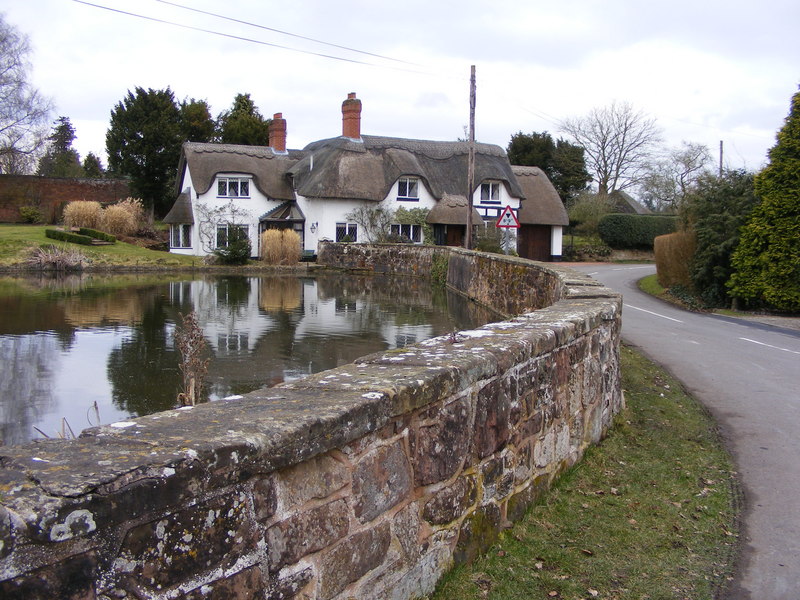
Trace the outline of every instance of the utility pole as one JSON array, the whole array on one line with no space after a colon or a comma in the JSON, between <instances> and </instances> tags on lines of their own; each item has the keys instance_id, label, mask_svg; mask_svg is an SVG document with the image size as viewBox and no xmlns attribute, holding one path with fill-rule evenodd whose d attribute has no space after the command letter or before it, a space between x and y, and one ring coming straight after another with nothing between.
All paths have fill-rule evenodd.
<instances>
[{"instance_id":1,"label":"utility pole","mask_svg":"<svg viewBox=\"0 0 800 600\"><path fill-rule=\"evenodd\" d=\"M476 84L475 65L471 65L470 90L470 109L469 132L468 174L467 207L467 211L465 245L466 249L472 249L473 203L474 176L475 146L475 119L476 97Z\"/></svg>"}]
</instances>

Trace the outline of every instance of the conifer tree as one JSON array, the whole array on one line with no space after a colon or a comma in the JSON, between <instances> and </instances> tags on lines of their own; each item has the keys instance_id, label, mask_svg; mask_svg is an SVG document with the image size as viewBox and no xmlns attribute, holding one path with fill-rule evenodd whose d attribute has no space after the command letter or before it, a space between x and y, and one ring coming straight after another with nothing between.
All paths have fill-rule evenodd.
<instances>
[{"instance_id":1,"label":"conifer tree","mask_svg":"<svg viewBox=\"0 0 800 600\"><path fill-rule=\"evenodd\" d=\"M800 311L800 91L793 95L789 114L777 136L777 142L769 151L769 165L755 177L755 191L760 200L742 231L740 243L733 255L732 262L735 271L729 283L731 295L744 301L751 306L764 306L787 311Z\"/></svg>"}]
</instances>

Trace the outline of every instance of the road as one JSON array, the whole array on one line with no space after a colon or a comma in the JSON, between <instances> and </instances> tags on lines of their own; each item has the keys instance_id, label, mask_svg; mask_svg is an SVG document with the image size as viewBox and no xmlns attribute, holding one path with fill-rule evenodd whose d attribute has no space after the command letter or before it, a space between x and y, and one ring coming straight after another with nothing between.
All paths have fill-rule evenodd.
<instances>
[{"instance_id":1,"label":"road","mask_svg":"<svg viewBox=\"0 0 800 600\"><path fill-rule=\"evenodd\" d=\"M589 274L605 285L623 294L623 339L672 373L693 396L704 404L718 422L725 442L734 458L744 493L744 517L741 554L729 596L730 600L797 600L800 596L800 331L721 316L684 311L638 291L637 280L656 271L654 265L619 265L573 264L575 269Z\"/></svg>"}]
</instances>

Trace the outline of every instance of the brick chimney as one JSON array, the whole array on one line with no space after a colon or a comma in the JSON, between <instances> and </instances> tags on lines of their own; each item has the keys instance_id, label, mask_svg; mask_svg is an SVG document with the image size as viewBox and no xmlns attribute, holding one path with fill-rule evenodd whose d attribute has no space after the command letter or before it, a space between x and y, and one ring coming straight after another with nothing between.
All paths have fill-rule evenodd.
<instances>
[{"instance_id":1,"label":"brick chimney","mask_svg":"<svg viewBox=\"0 0 800 600\"><path fill-rule=\"evenodd\" d=\"M286 120L282 117L282 113L275 113L268 129L269 137L269 145L276 153L286 153L286 143L287 127Z\"/></svg>"},{"instance_id":2,"label":"brick chimney","mask_svg":"<svg viewBox=\"0 0 800 600\"><path fill-rule=\"evenodd\" d=\"M361 111L362 105L360 100L356 98L356 92L348 93L347 99L343 102L342 107L343 122L342 126L343 136L353 139L361 139L360 129L361 117Z\"/></svg>"}]
</instances>

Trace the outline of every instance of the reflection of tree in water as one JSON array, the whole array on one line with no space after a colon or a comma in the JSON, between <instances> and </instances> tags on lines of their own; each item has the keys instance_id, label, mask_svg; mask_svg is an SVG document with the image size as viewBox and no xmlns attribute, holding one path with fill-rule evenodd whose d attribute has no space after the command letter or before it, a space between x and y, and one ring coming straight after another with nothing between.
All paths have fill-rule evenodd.
<instances>
[{"instance_id":1,"label":"reflection of tree in water","mask_svg":"<svg viewBox=\"0 0 800 600\"><path fill-rule=\"evenodd\" d=\"M168 330L167 308L168 302L162 295L153 297L153 302L144 309L140 322L132 326L130 338L123 341L119 348L113 350L109 356L107 366L109 379L112 385L113 402L119 408L135 415L142 415L169 409L174 407L180 386L180 374L178 368L178 356L172 345Z\"/></svg>"},{"instance_id":2,"label":"reflection of tree in water","mask_svg":"<svg viewBox=\"0 0 800 600\"><path fill-rule=\"evenodd\" d=\"M34 433L33 424L38 422L42 414L52 411L55 401L53 395L53 368L59 357L59 342L54 336L41 334L21 336L0 336L0 441L8 445L22 443L30 439Z\"/></svg>"}]
</instances>

